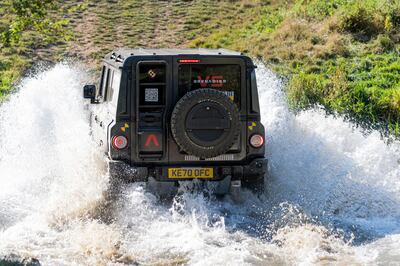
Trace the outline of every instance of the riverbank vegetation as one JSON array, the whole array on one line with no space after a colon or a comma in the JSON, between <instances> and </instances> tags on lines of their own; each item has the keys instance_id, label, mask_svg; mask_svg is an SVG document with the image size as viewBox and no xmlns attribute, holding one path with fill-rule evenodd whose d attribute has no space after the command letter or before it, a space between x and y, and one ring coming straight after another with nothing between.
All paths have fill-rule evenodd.
<instances>
[{"instance_id":1,"label":"riverbank vegetation","mask_svg":"<svg viewBox=\"0 0 400 266\"><path fill-rule=\"evenodd\" d=\"M63 44L71 38L72 32L67 28L68 20L58 13L64 9L60 3L52 0L6 0L0 2L0 98L8 93L13 86L15 81L25 74L28 69L36 62L42 61L49 62L57 60L55 50L62 47Z\"/></svg>"},{"instance_id":2,"label":"riverbank vegetation","mask_svg":"<svg viewBox=\"0 0 400 266\"><path fill-rule=\"evenodd\" d=\"M6 93L17 79L36 61L55 61L66 56L78 57L94 67L103 55L116 47L188 47L227 48L241 51L264 61L287 80L287 94L291 107L295 110L300 110L318 105L330 112L341 114L368 128L379 128L384 132L400 137L400 1L394 0L233 0L212 1L208 0L187 0L155 1L131 0L59 1L48 0L39 2L46 4L45 11L24 25L17 43L11 39L12 45L5 46L3 40L0 49L0 95ZM34 2L23 0L7 1L0 3L0 30L3 37L20 13L4 4ZM43 23L36 23L35 18L46 18Z\"/></svg>"},{"instance_id":3,"label":"riverbank vegetation","mask_svg":"<svg viewBox=\"0 0 400 266\"><path fill-rule=\"evenodd\" d=\"M339 113L368 128L378 128L398 136L400 135L400 1L392 0L299 0L295 1L270 1L269 5L262 7L257 15L249 13L249 24L220 28L209 35L197 38L191 42L191 46L200 47L227 47L240 50L260 58L271 65L275 71L288 78L287 94L291 105L295 110L313 107L317 105L323 106L329 112Z\"/></svg>"}]
</instances>

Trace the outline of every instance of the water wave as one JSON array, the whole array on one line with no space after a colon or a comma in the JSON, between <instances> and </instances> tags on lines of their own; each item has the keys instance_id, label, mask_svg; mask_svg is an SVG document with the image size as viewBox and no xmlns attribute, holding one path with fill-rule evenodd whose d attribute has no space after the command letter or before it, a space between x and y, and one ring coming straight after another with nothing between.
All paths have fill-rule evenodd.
<instances>
[{"instance_id":1,"label":"water wave","mask_svg":"<svg viewBox=\"0 0 400 266\"><path fill-rule=\"evenodd\" d=\"M260 63L257 71L263 121L267 134L267 154L270 164L271 177L267 184L267 192L261 198L245 191L246 203L237 205L228 197L223 200L215 199L206 192L192 193L183 188L172 201L162 202L140 184L130 184L114 202L107 202L104 195L107 185L106 162L91 139L88 121L88 111L81 96L81 87L90 78L81 67L59 64L35 76L24 79L17 92L0 106L0 220L0 256L12 254L37 258L44 265L124 265L135 264L246 265L372 264L386 264L400 260L400 144L395 142L387 146L376 131L366 135L342 119L328 116L321 110L315 109L295 115L288 110L281 81L267 68Z\"/></svg>"}]
</instances>

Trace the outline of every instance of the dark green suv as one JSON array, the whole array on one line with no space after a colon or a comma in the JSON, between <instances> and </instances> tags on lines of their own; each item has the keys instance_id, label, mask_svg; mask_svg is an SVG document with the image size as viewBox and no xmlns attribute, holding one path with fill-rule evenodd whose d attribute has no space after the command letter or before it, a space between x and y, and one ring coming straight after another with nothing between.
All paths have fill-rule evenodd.
<instances>
[{"instance_id":1,"label":"dark green suv","mask_svg":"<svg viewBox=\"0 0 400 266\"><path fill-rule=\"evenodd\" d=\"M264 128L260 121L260 112L255 73L255 66L250 58L239 53L220 49L120 49L109 54L104 59L99 86L89 85L84 86L84 97L91 99L92 125L93 136L104 148L109 158L110 178L130 182L148 182L163 185L177 186L183 181L198 179L217 184L217 191L225 193L234 188L246 187L262 192L267 168L267 161L265 157Z\"/></svg>"}]
</instances>

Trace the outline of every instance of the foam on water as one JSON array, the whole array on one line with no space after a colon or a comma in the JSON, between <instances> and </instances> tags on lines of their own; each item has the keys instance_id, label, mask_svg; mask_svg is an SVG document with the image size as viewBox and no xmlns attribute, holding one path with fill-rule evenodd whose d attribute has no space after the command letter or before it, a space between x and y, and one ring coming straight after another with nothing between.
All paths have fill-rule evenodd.
<instances>
[{"instance_id":1,"label":"foam on water","mask_svg":"<svg viewBox=\"0 0 400 266\"><path fill-rule=\"evenodd\" d=\"M118 200L111 205L104 204L103 194L107 184L106 163L89 136L88 114L81 96L81 87L89 77L80 67L59 64L49 70L23 81L17 93L0 106L0 209L0 256L14 253L22 256L38 258L43 265L92 265L99 264L116 265L131 264L135 262L153 264L229 265L272 264L302 265L332 263L353 264L385 264L400 260L400 144L385 145L376 131L366 136L342 119L324 115L323 111L315 109L295 115L288 111L280 80L260 63L257 71L263 119L267 134L267 156L270 161L271 176L266 194L261 199L245 191L246 202L238 206L228 197L221 201L209 197L206 193L189 193L183 188L172 202L161 202L139 184L128 185ZM105 213L113 219L100 219Z\"/></svg>"}]
</instances>

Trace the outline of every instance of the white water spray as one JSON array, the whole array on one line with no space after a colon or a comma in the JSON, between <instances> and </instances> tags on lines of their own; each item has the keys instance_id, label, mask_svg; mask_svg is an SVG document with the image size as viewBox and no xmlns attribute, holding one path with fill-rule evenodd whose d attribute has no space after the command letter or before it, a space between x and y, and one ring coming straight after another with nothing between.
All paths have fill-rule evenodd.
<instances>
[{"instance_id":1,"label":"white water spray","mask_svg":"<svg viewBox=\"0 0 400 266\"><path fill-rule=\"evenodd\" d=\"M87 115L81 95L81 87L88 78L80 68L60 64L36 77L24 79L18 92L0 107L0 213L0 256L13 253L25 257L35 257L44 265L124 265L136 262L152 264L230 265L273 264L302 265L332 263L353 264L384 264L400 260L400 151L400 144L396 142L387 147L376 132L365 136L341 119L325 116L321 110L305 111L296 116L288 111L280 81L273 73L261 65L257 71L264 123L267 133L267 150L272 176L268 186L268 193L261 200L247 192L244 205L236 205L228 198L222 201L183 191L172 203L162 203L136 183L130 185L113 205L111 210L103 210L103 193L106 188L105 162L90 138ZM112 216L111 223L98 218L103 212Z\"/></svg>"}]
</instances>

